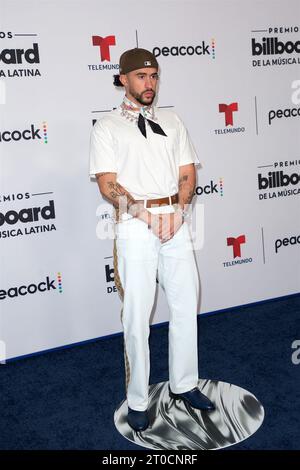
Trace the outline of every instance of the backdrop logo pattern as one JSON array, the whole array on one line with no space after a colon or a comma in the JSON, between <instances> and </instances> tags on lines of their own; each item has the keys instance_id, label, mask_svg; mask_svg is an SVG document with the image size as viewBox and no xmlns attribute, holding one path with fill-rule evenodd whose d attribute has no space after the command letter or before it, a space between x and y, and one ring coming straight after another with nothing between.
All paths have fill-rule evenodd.
<instances>
[{"instance_id":1,"label":"backdrop logo pattern","mask_svg":"<svg viewBox=\"0 0 300 470\"><path fill-rule=\"evenodd\" d=\"M116 40L115 35L111 35L104 37L96 35L92 35L92 45L98 49L99 58L102 63L92 64L87 65L90 71L101 71L106 70L119 69L119 63L111 63L111 47L116 45Z\"/></svg>"},{"instance_id":2,"label":"backdrop logo pattern","mask_svg":"<svg viewBox=\"0 0 300 470\"><path fill-rule=\"evenodd\" d=\"M280 26L267 26L263 28L253 30L252 33L254 33L256 37L251 37L251 54L253 58L252 63L252 67L266 67L296 65L300 65L300 50L299 29L298 25L284 25Z\"/></svg>"},{"instance_id":3,"label":"backdrop logo pattern","mask_svg":"<svg viewBox=\"0 0 300 470\"><path fill-rule=\"evenodd\" d=\"M30 37L36 37L37 33L21 33L9 31L2 31L0 34L0 78L12 78L35 77L40 77L41 75L38 65L40 64L40 57L39 42L29 42ZM24 38L22 46L14 47L14 42L20 42L17 40L21 37Z\"/></svg>"},{"instance_id":4,"label":"backdrop logo pattern","mask_svg":"<svg viewBox=\"0 0 300 470\"><path fill-rule=\"evenodd\" d=\"M24 296L37 294L44 293L50 293L58 291L60 293L62 293L62 283L61 274L60 271L57 275L57 279L54 279L47 275L45 280L37 282L31 282L28 284L24 284L17 286L13 286L6 289L0 288L0 300L9 300L19 298L23 298ZM55 284L58 283L58 286Z\"/></svg>"},{"instance_id":5,"label":"backdrop logo pattern","mask_svg":"<svg viewBox=\"0 0 300 470\"><path fill-rule=\"evenodd\" d=\"M11 130L6 130L0 131L0 143L11 143L21 141L40 141L44 143L48 143L47 130L47 122L43 121L42 125L43 131L43 135L41 135L41 128L36 126L34 123L29 124L26 128L21 130L17 129Z\"/></svg>"},{"instance_id":6,"label":"backdrop logo pattern","mask_svg":"<svg viewBox=\"0 0 300 470\"><path fill-rule=\"evenodd\" d=\"M207 2L176 0L160 3L159 13L141 0L138 5L134 2L90 2L88 12L83 2L69 1L36 2L23 2L5 2L5 15L1 17L0 40L0 167L0 230L1 266L5 276L1 281L1 321L6 325L4 341L9 358L120 332L120 304L115 285L113 266L113 227L112 206L101 195L96 182L88 177L89 136L95 117L103 118L122 101L124 89L113 86L113 75L119 72L118 58L126 50L138 46L155 52L160 66L159 89L155 103L160 108L174 109L186 126L200 162L193 201L193 219L197 221L192 231L204 243L195 252L204 293L199 314L299 292L299 202L300 188L299 115L300 97L298 0L289 0L289 9L284 2L262 2L259 11L254 8L252 0L245 0L241 9L239 0ZM169 313L159 284L155 323L168 321ZM211 26L216 13L221 20Z\"/></svg>"}]
</instances>

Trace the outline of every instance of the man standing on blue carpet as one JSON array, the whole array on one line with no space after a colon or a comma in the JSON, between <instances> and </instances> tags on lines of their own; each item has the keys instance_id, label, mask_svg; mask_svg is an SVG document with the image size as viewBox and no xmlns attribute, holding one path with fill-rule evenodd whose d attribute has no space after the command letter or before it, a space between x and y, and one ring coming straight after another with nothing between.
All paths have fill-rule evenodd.
<instances>
[{"instance_id":1,"label":"man standing on blue carpet","mask_svg":"<svg viewBox=\"0 0 300 470\"><path fill-rule=\"evenodd\" d=\"M175 112L167 109L160 109L153 105L159 77L157 60L150 51L138 48L125 51L121 56L119 64L119 75L115 76L114 85L125 87L125 95L120 106L95 122L91 136L90 161L90 175L96 176L101 194L113 204L116 216L114 250L115 282L123 302L121 317L124 331L124 348L128 413L127 418L129 425L136 431L143 431L149 426L148 405L148 393L150 368L149 351L149 320L154 302L157 276L166 295L170 311L169 328L169 393L171 398L184 401L194 408L213 411L214 405L198 388L197 314L199 291L199 280L190 232L185 218L190 215L186 209L191 207L196 181L195 165L199 164L185 126Z\"/></svg>"}]
</instances>

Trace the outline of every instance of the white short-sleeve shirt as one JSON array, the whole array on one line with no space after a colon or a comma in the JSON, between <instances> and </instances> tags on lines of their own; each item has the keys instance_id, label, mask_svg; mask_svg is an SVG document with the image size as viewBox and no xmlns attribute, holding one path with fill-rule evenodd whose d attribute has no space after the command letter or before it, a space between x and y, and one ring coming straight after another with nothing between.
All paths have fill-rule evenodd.
<instances>
[{"instance_id":1,"label":"white short-sleeve shirt","mask_svg":"<svg viewBox=\"0 0 300 470\"><path fill-rule=\"evenodd\" d=\"M146 125L147 138L144 137L137 126L136 121L132 122L121 115L121 106L107 113L103 118L97 120L91 133L90 146L90 176L103 172L113 172L117 174L117 182L123 186L135 199L153 199L168 196L178 192L179 167L191 163L201 166L184 124L174 111L167 109L154 108L157 123L162 127L167 137L154 133L147 122Z\"/></svg>"}]
</instances>

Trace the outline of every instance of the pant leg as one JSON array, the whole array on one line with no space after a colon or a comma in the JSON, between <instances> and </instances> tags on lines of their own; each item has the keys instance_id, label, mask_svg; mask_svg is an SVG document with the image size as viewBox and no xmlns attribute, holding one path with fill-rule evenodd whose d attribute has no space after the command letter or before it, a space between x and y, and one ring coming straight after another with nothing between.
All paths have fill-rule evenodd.
<instances>
[{"instance_id":1,"label":"pant leg","mask_svg":"<svg viewBox=\"0 0 300 470\"><path fill-rule=\"evenodd\" d=\"M171 390L175 393L183 393L197 386L198 380L198 352L197 329L197 320L199 293L200 288L197 267L188 225L185 221L173 238L166 242L161 244L161 248L159 253L158 272L158 276L164 288L170 310L169 331L169 368L170 384Z\"/></svg>"},{"instance_id":2,"label":"pant leg","mask_svg":"<svg viewBox=\"0 0 300 470\"><path fill-rule=\"evenodd\" d=\"M135 410L142 411L146 410L148 406L148 393L150 369L149 338L149 321L155 298L157 265L158 261L157 240L149 233L146 223L137 219L132 219L121 223L118 227L119 231L116 237L116 241L119 277L123 288L123 308L122 319L124 334L124 342L128 365L127 402L129 407Z\"/></svg>"}]
</instances>

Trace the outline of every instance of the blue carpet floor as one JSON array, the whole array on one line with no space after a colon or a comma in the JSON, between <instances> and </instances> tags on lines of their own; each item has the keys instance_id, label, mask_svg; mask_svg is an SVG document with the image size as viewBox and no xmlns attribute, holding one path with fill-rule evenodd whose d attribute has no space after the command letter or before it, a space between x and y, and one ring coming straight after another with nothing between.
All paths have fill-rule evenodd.
<instances>
[{"instance_id":1,"label":"blue carpet floor","mask_svg":"<svg viewBox=\"0 0 300 470\"><path fill-rule=\"evenodd\" d=\"M0 366L0 449L88 449L127 450L142 449L123 438L114 427L113 416L115 408L124 398L124 372L122 335L8 362ZM238 385L252 392L262 403L265 409L265 422L254 435L228 450L243 449L300 449L300 366L292 363L292 342L300 338L300 295L238 308L215 314L198 317L200 377L220 380ZM151 328L150 342L151 358L151 371L150 384L168 380L168 332L167 325Z\"/></svg>"}]
</instances>

